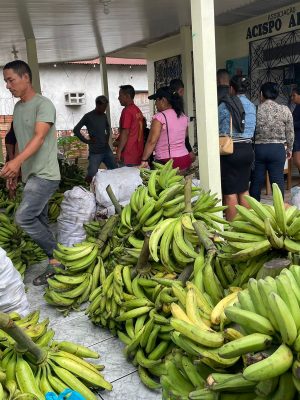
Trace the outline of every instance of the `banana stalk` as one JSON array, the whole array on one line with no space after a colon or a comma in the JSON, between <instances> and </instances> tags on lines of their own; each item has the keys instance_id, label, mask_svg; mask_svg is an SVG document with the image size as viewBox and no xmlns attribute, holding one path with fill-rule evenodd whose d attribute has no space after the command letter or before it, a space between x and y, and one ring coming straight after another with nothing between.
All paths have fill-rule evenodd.
<instances>
[{"instance_id":1,"label":"banana stalk","mask_svg":"<svg viewBox=\"0 0 300 400\"><path fill-rule=\"evenodd\" d=\"M192 224L197 235L199 239L199 242L203 244L203 245L207 251L216 252L217 250L213 241L210 239L209 234L205 225L202 221L197 220L193 218L192 220Z\"/></svg>"},{"instance_id":2,"label":"banana stalk","mask_svg":"<svg viewBox=\"0 0 300 400\"><path fill-rule=\"evenodd\" d=\"M38 363L42 362L46 358L47 352L35 344L27 334L19 327L15 323L7 314L0 312L0 329L1 329L12 337L16 341L18 350L22 353L28 351L34 356Z\"/></svg>"},{"instance_id":3,"label":"banana stalk","mask_svg":"<svg viewBox=\"0 0 300 400\"><path fill-rule=\"evenodd\" d=\"M106 188L106 191L115 208L116 214L121 216L122 208L115 195L110 185L109 184Z\"/></svg>"}]
</instances>

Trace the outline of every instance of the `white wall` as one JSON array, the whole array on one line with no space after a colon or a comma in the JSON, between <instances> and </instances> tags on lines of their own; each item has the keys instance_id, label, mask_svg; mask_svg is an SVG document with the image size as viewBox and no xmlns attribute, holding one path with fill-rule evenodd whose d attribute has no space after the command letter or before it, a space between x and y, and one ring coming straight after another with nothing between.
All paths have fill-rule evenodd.
<instances>
[{"instance_id":1,"label":"white wall","mask_svg":"<svg viewBox=\"0 0 300 400\"><path fill-rule=\"evenodd\" d=\"M81 118L86 113L95 108L95 98L102 94L99 65L93 66L94 65L72 64L57 64L56 68L51 64L40 66L40 75L42 94L51 99L56 107L57 115L57 121L56 126L58 130L72 130L74 126ZM108 65L108 79L112 127L118 127L119 122L119 118L122 108L119 103L118 98L119 86L125 84L132 84L136 90L141 90L148 91L148 86L146 66L138 66L120 65ZM5 87L5 82L0 83L0 115L7 115L12 114L15 101L16 101ZM64 103L64 93L70 91L74 92L78 91L86 93L86 104L79 106L66 106Z\"/></svg>"},{"instance_id":2,"label":"white wall","mask_svg":"<svg viewBox=\"0 0 300 400\"><path fill-rule=\"evenodd\" d=\"M153 93L154 89L154 82L155 78L154 73L155 73L154 68L154 62L160 60L175 56L181 54L181 46L180 35L177 35L164 39L154 43L147 46L147 68L149 87L149 92Z\"/></svg>"},{"instance_id":3,"label":"white wall","mask_svg":"<svg viewBox=\"0 0 300 400\"><path fill-rule=\"evenodd\" d=\"M111 115L112 127L119 127L119 122L120 114L122 110L118 100L119 90L119 85L129 84L133 86L136 91L144 91L148 92L147 70L146 66L132 66L132 68L128 65L122 67L114 65L108 65L108 80L110 103L110 109Z\"/></svg>"},{"instance_id":4,"label":"white wall","mask_svg":"<svg viewBox=\"0 0 300 400\"><path fill-rule=\"evenodd\" d=\"M182 78L185 88L185 98L184 96L185 111L188 116L194 116L193 92L192 83L193 68L192 63L192 35L190 26L182 26L179 34L169 37L147 46L147 70L149 86L149 92L154 92L155 72L154 63L159 60L181 55L182 71ZM194 122L189 123L189 136L191 145L193 145L195 139L194 132L195 134ZM154 101L150 106L150 113L154 113Z\"/></svg>"}]
</instances>

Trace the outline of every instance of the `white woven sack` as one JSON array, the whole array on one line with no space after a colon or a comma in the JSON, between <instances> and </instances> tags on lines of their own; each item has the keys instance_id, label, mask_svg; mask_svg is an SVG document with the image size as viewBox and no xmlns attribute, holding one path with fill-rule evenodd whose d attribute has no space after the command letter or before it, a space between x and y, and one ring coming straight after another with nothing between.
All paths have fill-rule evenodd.
<instances>
[{"instance_id":1,"label":"white woven sack","mask_svg":"<svg viewBox=\"0 0 300 400\"><path fill-rule=\"evenodd\" d=\"M106 208L110 207L112 203L106 191L107 186L110 185L117 199L121 203L130 199L131 195L135 190L138 186L142 184L142 180L140 177L140 172L139 168L133 167L123 167L118 169L110 170L98 170L98 171L93 181L93 189L95 193L97 202L101 207Z\"/></svg>"},{"instance_id":2,"label":"white woven sack","mask_svg":"<svg viewBox=\"0 0 300 400\"><path fill-rule=\"evenodd\" d=\"M84 229L83 224L88 222L94 219L96 210L96 202L95 195L89 191L81 187L74 187L73 189L65 192L64 195L64 199L61 204L61 211L57 221L57 241L62 244L69 247L74 244L82 242L87 237Z\"/></svg>"},{"instance_id":3,"label":"white woven sack","mask_svg":"<svg viewBox=\"0 0 300 400\"><path fill-rule=\"evenodd\" d=\"M26 315L29 311L29 305L25 291L24 283L20 274L15 268L11 260L7 256L5 251L0 247L0 283L1 281L0 290L0 312L11 312L13 311L18 312L21 316Z\"/></svg>"}]
</instances>

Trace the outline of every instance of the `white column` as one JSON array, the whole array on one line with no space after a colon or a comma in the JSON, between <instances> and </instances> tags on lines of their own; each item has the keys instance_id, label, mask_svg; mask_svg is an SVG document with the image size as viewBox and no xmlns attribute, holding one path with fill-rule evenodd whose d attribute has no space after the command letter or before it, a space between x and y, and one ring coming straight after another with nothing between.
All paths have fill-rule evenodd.
<instances>
[{"instance_id":1,"label":"white column","mask_svg":"<svg viewBox=\"0 0 300 400\"><path fill-rule=\"evenodd\" d=\"M193 93L192 71L193 67L192 62L192 49L191 26L182 26L180 30L181 53L182 69L182 79L185 87L184 102L185 112L188 117L194 116ZM194 122L190 122L189 127L189 135L190 143L193 147L195 141L194 136Z\"/></svg>"},{"instance_id":2,"label":"white column","mask_svg":"<svg viewBox=\"0 0 300 400\"><path fill-rule=\"evenodd\" d=\"M155 72L154 63L153 61L148 59L147 62L147 68L148 86L148 90L149 96L153 94L154 93L155 77ZM150 112L151 119L155 111L155 102L150 100L149 106ZM146 122L149 124L151 121L151 120Z\"/></svg>"},{"instance_id":3,"label":"white column","mask_svg":"<svg viewBox=\"0 0 300 400\"><path fill-rule=\"evenodd\" d=\"M218 118L217 99L216 76L215 34L214 13L214 0L191 0L192 29L194 68L195 92L196 108L198 149L201 186L206 190L210 189L213 193L217 193L221 199L220 160L219 155Z\"/></svg>"},{"instance_id":4,"label":"white column","mask_svg":"<svg viewBox=\"0 0 300 400\"><path fill-rule=\"evenodd\" d=\"M106 60L106 56L101 56L99 57L100 65L100 69L101 85L103 92L103 93L107 98L109 101L109 95L108 80L107 67ZM111 127L110 105L110 103L109 103L106 110L107 120L108 118L109 126ZM113 144L112 135L110 135L109 142L110 147L112 148L112 142Z\"/></svg>"},{"instance_id":5,"label":"white column","mask_svg":"<svg viewBox=\"0 0 300 400\"><path fill-rule=\"evenodd\" d=\"M32 83L34 88L37 93L41 93L40 77L39 72L39 68L38 59L37 55L36 42L35 38L26 38L26 43L27 57L28 63L31 69L32 73Z\"/></svg>"},{"instance_id":6,"label":"white column","mask_svg":"<svg viewBox=\"0 0 300 400\"><path fill-rule=\"evenodd\" d=\"M107 98L109 100L108 78L107 71L106 56L101 56L100 58L99 56L100 62L100 71L101 81L101 85L103 92L103 93ZM108 120L111 125L110 116L110 105L109 103L106 112L108 119Z\"/></svg>"}]
</instances>

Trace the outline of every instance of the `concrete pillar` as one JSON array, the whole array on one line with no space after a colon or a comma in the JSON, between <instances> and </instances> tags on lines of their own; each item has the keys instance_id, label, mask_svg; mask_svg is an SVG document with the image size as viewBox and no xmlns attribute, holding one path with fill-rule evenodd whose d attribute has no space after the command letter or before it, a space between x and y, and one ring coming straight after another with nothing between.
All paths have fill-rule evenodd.
<instances>
[{"instance_id":1,"label":"concrete pillar","mask_svg":"<svg viewBox=\"0 0 300 400\"><path fill-rule=\"evenodd\" d=\"M191 26L182 26L180 29L181 58L182 64L182 76L185 89L184 99L185 113L188 117L194 116L193 93L193 72L192 53L193 47L192 49ZM189 135L190 143L193 147L195 141L194 134L194 122L192 121L189 125Z\"/></svg>"},{"instance_id":2,"label":"concrete pillar","mask_svg":"<svg viewBox=\"0 0 300 400\"><path fill-rule=\"evenodd\" d=\"M107 70L106 57L107 56L99 56L100 66L100 71L101 85L103 92L103 93L107 98L109 100L108 78ZM109 125L111 127L110 105L110 104L111 103L109 103L106 110L106 113ZM109 142L110 147L113 148L113 142L112 135L110 135Z\"/></svg>"},{"instance_id":3,"label":"concrete pillar","mask_svg":"<svg viewBox=\"0 0 300 400\"><path fill-rule=\"evenodd\" d=\"M39 72L38 58L37 55L36 42L35 38L26 38L26 43L27 57L28 63L31 69L32 73L32 83L34 88L37 93L41 93L40 77Z\"/></svg>"},{"instance_id":4,"label":"concrete pillar","mask_svg":"<svg viewBox=\"0 0 300 400\"><path fill-rule=\"evenodd\" d=\"M215 29L214 16L214 0L191 0L192 31L193 45L194 73L197 126L198 151L201 186L206 190L210 189L213 193L217 193L221 199L220 160L219 151L218 122L217 94L216 81Z\"/></svg>"},{"instance_id":5,"label":"concrete pillar","mask_svg":"<svg viewBox=\"0 0 300 400\"><path fill-rule=\"evenodd\" d=\"M108 78L107 71L106 57L105 56L101 56L100 58L99 56L100 62L100 71L101 81L101 85L103 92L103 93L108 99L109 100ZM107 117L110 125L111 127L110 112L110 105L109 103L106 111Z\"/></svg>"},{"instance_id":6,"label":"concrete pillar","mask_svg":"<svg viewBox=\"0 0 300 400\"><path fill-rule=\"evenodd\" d=\"M147 60L147 66L148 86L148 91L149 95L152 95L154 92L155 77L155 73L154 62L151 60ZM149 104L150 112L151 119L155 111L155 103L154 101L150 101L150 106ZM152 120L148 121L147 120L148 126L151 121Z\"/></svg>"}]
</instances>

